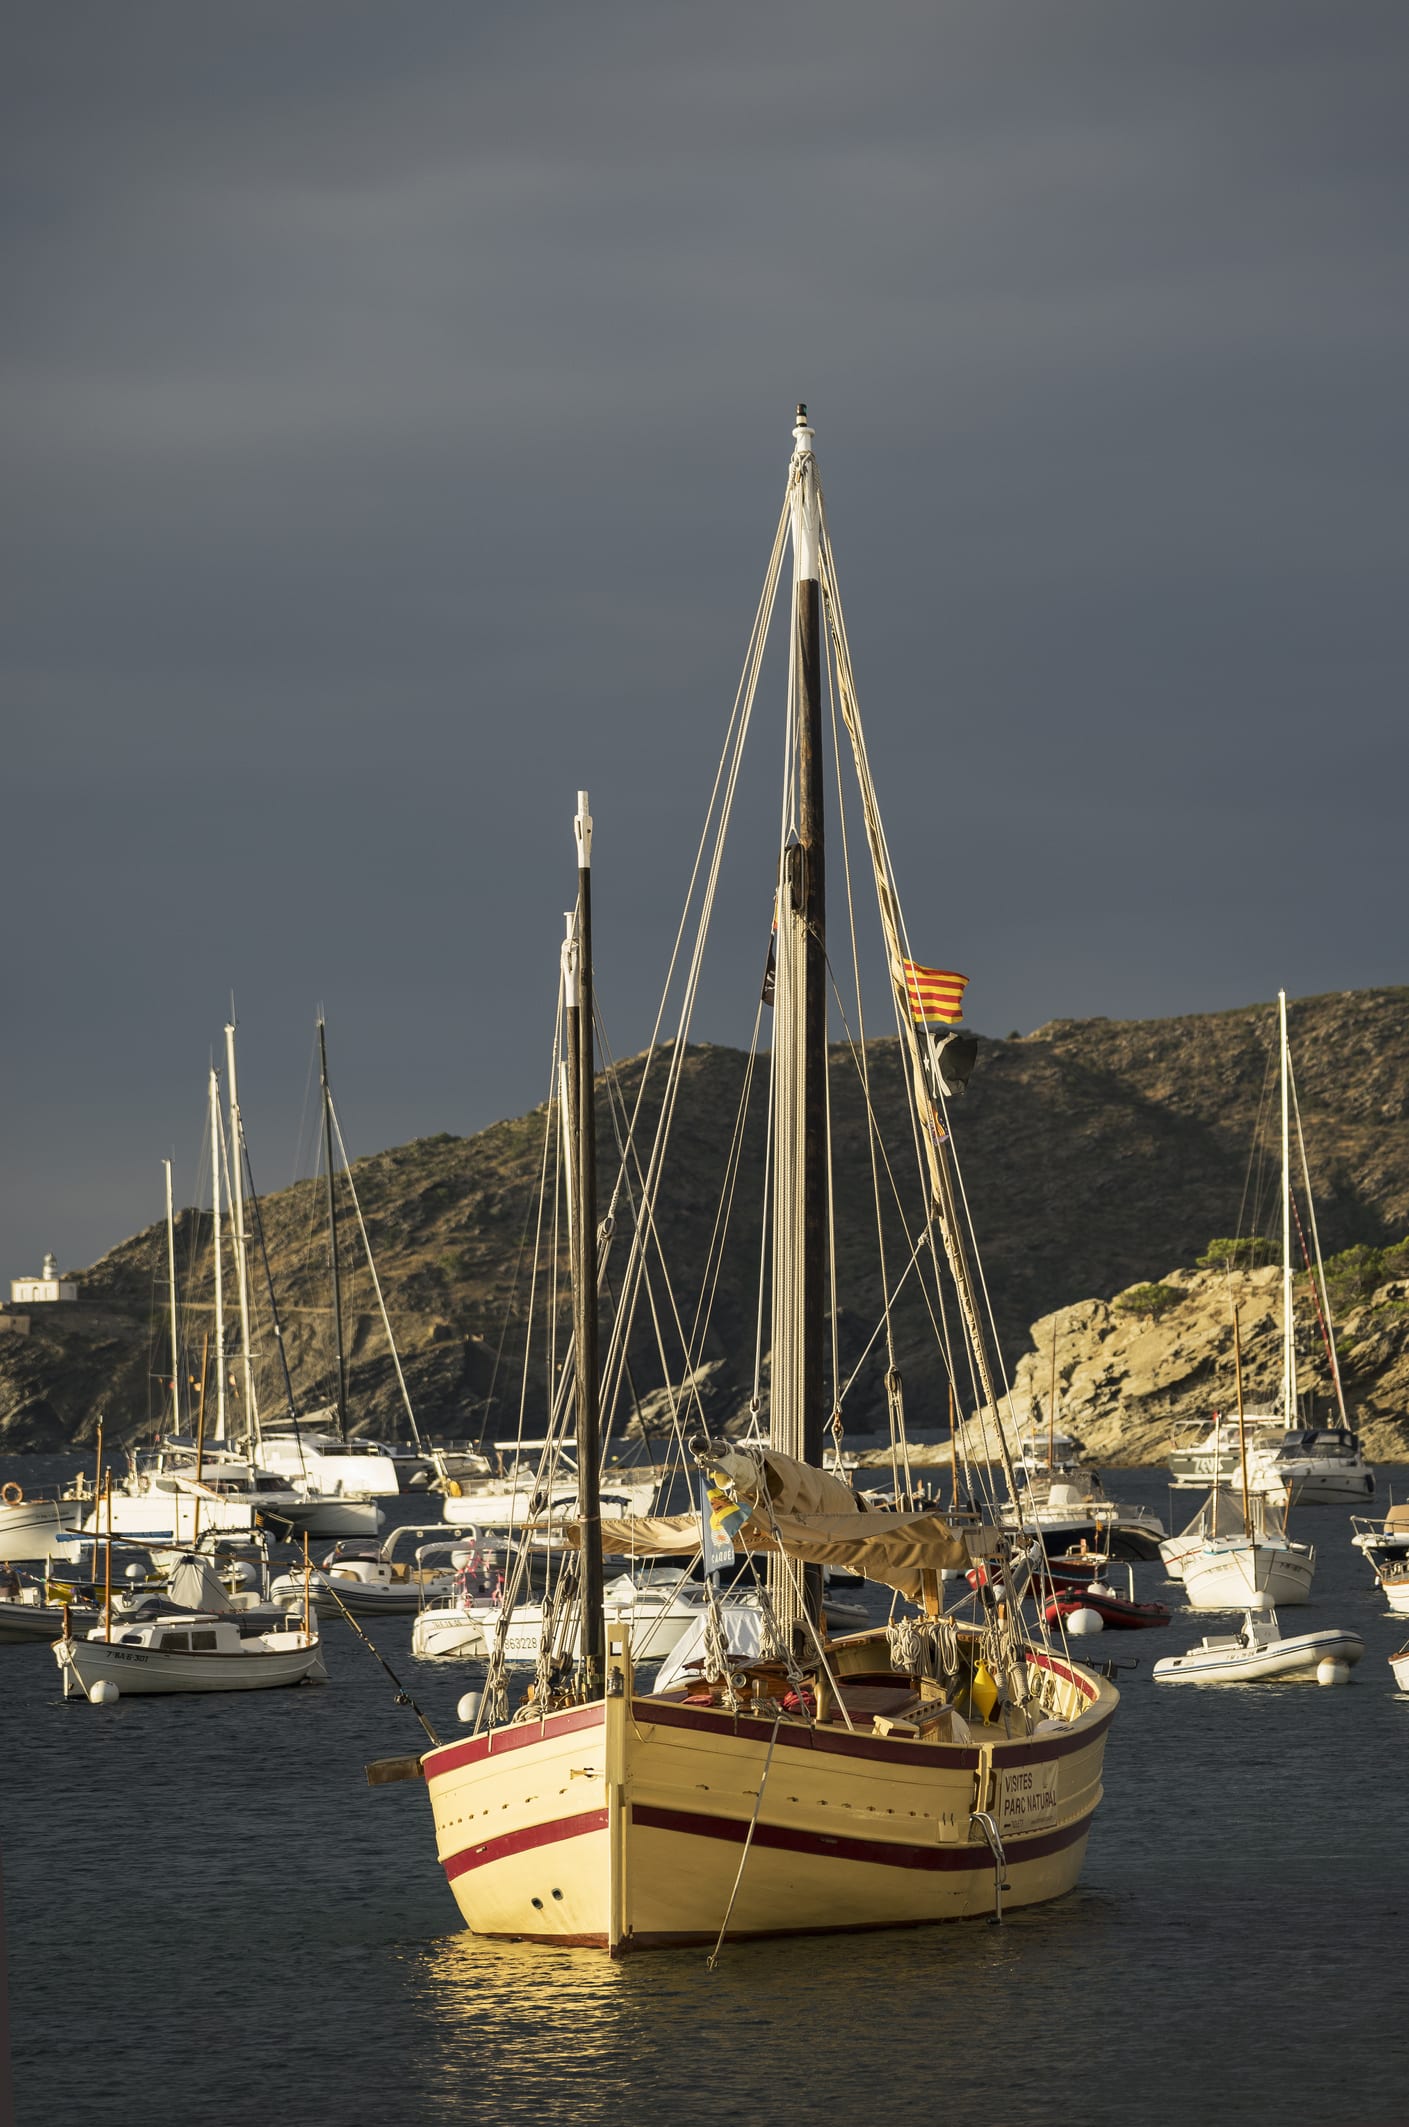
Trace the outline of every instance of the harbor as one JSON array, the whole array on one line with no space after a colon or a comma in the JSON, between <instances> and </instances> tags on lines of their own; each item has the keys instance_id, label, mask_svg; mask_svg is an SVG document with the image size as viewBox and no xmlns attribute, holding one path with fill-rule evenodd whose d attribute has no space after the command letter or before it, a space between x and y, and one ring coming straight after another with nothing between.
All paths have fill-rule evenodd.
<instances>
[{"instance_id":1,"label":"harbor","mask_svg":"<svg viewBox=\"0 0 1409 2127\"><path fill-rule=\"evenodd\" d=\"M1122 1703L1097 1830L1080 1886L1054 1905L1007 1912L1002 1923L728 1945L711 1972L702 1948L613 1962L594 1952L486 1942L465 1933L442 1875L427 1863L424 1788L368 1789L363 1763L424 1744L414 1718L344 1621L324 1624L328 1686L243 1696L64 1704L48 1646L4 1648L7 1737L5 1885L19 2117L43 2113L52 2070L82 2018L84 2070L63 2111L82 2124L141 2118L150 2127L256 2127L291 2099L306 2127L393 2116L420 2122L726 2117L778 2127L798 2117L793 2060L805 2036L809 2074L832 2102L899 2117L942 2070L948 2105L969 2118L993 2097L995 2034L1013 2033L1002 2064L1007 2117L1038 2120L1078 2102L1093 2127L1173 2127L1188 2114L1190 2030L1200 2031L1199 2072L1219 2093L1212 2117L1392 2120L1402 2100L1396 1988L1402 1895L1393 1848L1409 1697L1398 1694L1386 1659L1405 1639L1351 1538L1348 1509L1308 1509L1320 1558L1314 1614L1360 1632L1367 1654L1345 1690L1294 1682L1167 1693L1152 1682L1152 1661L1208 1631L1154 1564L1135 1567L1139 1590L1171 1601L1175 1622L1158 1634L1103 1634L1085 1649L1139 1667L1119 1672ZM377 1646L447 1738L474 1667L412 1661L409 1617L373 1624ZM781 2062L773 2088L744 2092L718 2065L702 2100L699 2061L736 2061L741 2051ZM1163 1471L1105 1471L1117 1500L1168 1507ZM1246 2046L1247 2025L1297 2001L1334 2006L1334 2016L1287 2014L1266 2051ZM61 1470L25 1457L0 1466L30 1489ZM1075 2054L1097 2047L1103 2072L1090 2086ZM212 2051L245 2071L211 2078ZM563 2077L563 2043L573 2044L580 2072Z\"/></svg>"},{"instance_id":2,"label":"harbor","mask_svg":"<svg viewBox=\"0 0 1409 2127\"><path fill-rule=\"evenodd\" d=\"M1159 11L1011 6L383 8L310 0L210 11L129 4L24 12L0 86L10 173L3 409L12 596L1 651L5 993L0 1158L0 2127L1351 2127L1409 2127L1399 1975L1409 1658L1409 978L1401 923L1409 620L1402 570L1404 14L1295 0Z\"/></svg>"}]
</instances>

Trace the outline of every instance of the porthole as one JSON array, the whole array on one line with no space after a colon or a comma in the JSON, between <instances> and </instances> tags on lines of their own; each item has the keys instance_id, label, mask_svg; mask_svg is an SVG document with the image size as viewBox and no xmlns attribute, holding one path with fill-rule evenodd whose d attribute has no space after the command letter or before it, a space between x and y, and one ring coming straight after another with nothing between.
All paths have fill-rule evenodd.
<instances>
[{"instance_id":1,"label":"porthole","mask_svg":"<svg viewBox=\"0 0 1409 2127\"><path fill-rule=\"evenodd\" d=\"M543 1901L536 1896L531 1899L532 1906L537 1910L543 1911Z\"/></svg>"}]
</instances>

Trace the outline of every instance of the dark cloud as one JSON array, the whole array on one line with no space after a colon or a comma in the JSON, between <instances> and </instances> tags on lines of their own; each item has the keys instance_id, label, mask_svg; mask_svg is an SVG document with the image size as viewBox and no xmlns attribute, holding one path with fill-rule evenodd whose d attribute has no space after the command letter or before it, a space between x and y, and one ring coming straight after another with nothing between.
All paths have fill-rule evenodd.
<instances>
[{"instance_id":1,"label":"dark cloud","mask_svg":"<svg viewBox=\"0 0 1409 2127\"><path fill-rule=\"evenodd\" d=\"M156 1209L157 1157L175 1146L191 1189L206 1057L234 985L245 1030L244 1090L262 1179L285 1180L294 1161L313 1001L326 1000L349 1132L362 1149L433 1128L469 1129L542 1095L573 792L588 783L599 822L601 984L619 1048L643 1041L782 489L792 399L811 401L879 777L916 937L973 973L974 1016L1000 1032L1060 1013L1148 1014L1404 978L1398 845L1404 765L1404 15L1398 6L1008 4L736 7L270 4L215 11L137 1L17 10L3 92L6 314L0 420L7 471L4 833L6 1253L16 1272L48 1245L79 1262ZM699 1033L738 1040L750 1023L767 840L723 908L744 977L713 980ZM748 819L768 833L772 734Z\"/></svg>"}]
</instances>

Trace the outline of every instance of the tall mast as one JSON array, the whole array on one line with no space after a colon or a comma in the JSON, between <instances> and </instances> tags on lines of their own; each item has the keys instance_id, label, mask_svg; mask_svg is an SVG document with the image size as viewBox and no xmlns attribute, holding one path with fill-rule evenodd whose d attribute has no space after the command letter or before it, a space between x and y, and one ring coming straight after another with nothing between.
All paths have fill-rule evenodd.
<instances>
[{"instance_id":1,"label":"tall mast","mask_svg":"<svg viewBox=\"0 0 1409 2127\"><path fill-rule=\"evenodd\" d=\"M1286 994L1282 989L1278 994L1279 1014L1281 1116L1283 1295L1283 1369L1282 1392L1284 1425L1290 1429L1298 1423L1294 1305L1294 1276L1292 1260L1291 1170L1289 1116L1289 1063Z\"/></svg>"},{"instance_id":2,"label":"tall mast","mask_svg":"<svg viewBox=\"0 0 1409 2127\"><path fill-rule=\"evenodd\" d=\"M237 1087L235 1044L236 1025L233 1020L225 1025L232 1185L232 1203L238 1295L241 1325L242 1377L246 1451L253 1460L259 1431L252 1362L247 1247L244 1212L243 1171L243 1134Z\"/></svg>"},{"instance_id":3,"label":"tall mast","mask_svg":"<svg viewBox=\"0 0 1409 2127\"><path fill-rule=\"evenodd\" d=\"M347 1404L346 1367L340 1281L340 1260L334 1182L331 1102L327 1069L325 1024L321 1011L317 1022L320 1060L320 1081L323 1117L324 1150L326 1173L330 1268L336 1354L336 1411L339 1434L345 1445L347 1438Z\"/></svg>"},{"instance_id":4,"label":"tall mast","mask_svg":"<svg viewBox=\"0 0 1409 2127\"><path fill-rule=\"evenodd\" d=\"M823 1362L826 1326L826 942L821 670L820 504L812 435L805 406L798 407L789 475L793 580L789 713L795 764L793 836L783 853L779 886L774 1071L777 1148L774 1166L772 1350L770 1437L780 1450L819 1467L822 1460L825 1413ZM786 1628L798 1619L795 1584L785 1561L769 1566L775 1612ZM821 1569L803 1568L804 1608L815 1624L821 1609Z\"/></svg>"},{"instance_id":5,"label":"tall mast","mask_svg":"<svg viewBox=\"0 0 1409 2127\"><path fill-rule=\"evenodd\" d=\"M165 1209L166 1213L168 1296L172 1380L172 1431L181 1433L181 1411L180 1358L175 1251L172 1162L166 1158L163 1162L165 1178Z\"/></svg>"},{"instance_id":6,"label":"tall mast","mask_svg":"<svg viewBox=\"0 0 1409 2127\"><path fill-rule=\"evenodd\" d=\"M605 1688L605 1639L600 1492L600 1401L591 886L592 823L587 792L579 792L574 827L578 857L578 903L563 948L572 1204L570 1221L580 1542L582 1690L588 1701L600 1696Z\"/></svg>"},{"instance_id":7,"label":"tall mast","mask_svg":"<svg viewBox=\"0 0 1409 2127\"><path fill-rule=\"evenodd\" d=\"M214 1265L214 1318L217 1402L216 1439L223 1443L226 1437L226 1373L223 1316L223 1283L220 1176L222 1137L218 1072L212 1065L209 1076L209 1094L212 1170L212 1234Z\"/></svg>"}]
</instances>

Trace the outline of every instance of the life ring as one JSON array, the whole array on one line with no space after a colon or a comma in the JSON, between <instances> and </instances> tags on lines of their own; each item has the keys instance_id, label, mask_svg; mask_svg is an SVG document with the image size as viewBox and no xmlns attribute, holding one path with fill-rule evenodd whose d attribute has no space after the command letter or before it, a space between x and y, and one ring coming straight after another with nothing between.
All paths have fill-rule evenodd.
<instances>
[{"instance_id":1,"label":"life ring","mask_svg":"<svg viewBox=\"0 0 1409 2127\"><path fill-rule=\"evenodd\" d=\"M0 1492L0 1498L4 1504L13 1506L22 1503L24 1498L23 1488L17 1483L8 1481Z\"/></svg>"}]
</instances>

